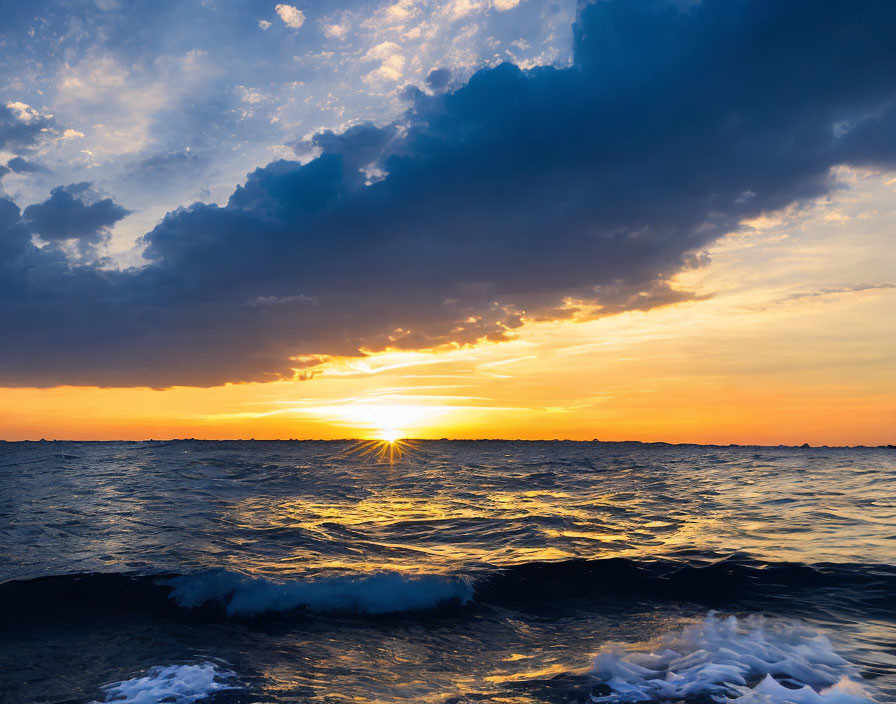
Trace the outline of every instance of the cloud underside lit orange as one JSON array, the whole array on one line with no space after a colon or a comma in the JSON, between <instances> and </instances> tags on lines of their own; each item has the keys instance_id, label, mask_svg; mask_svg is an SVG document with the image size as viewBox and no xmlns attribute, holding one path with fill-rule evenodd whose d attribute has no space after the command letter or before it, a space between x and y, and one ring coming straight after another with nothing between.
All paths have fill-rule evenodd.
<instances>
[{"instance_id":1,"label":"cloud underside lit orange","mask_svg":"<svg viewBox=\"0 0 896 704\"><path fill-rule=\"evenodd\" d=\"M824 326L833 314L856 321L856 330L896 304L894 291L882 290L782 311L744 312L727 327L717 327L724 313L715 302L693 303L644 314L630 314L588 323L548 323L530 326L517 341L443 353L393 353L372 357L361 363L339 360L312 381L229 385L205 389L181 387L166 390L77 388L3 390L0 417L7 439L28 438L358 438L379 439L459 437L550 438L726 443L880 444L890 441L896 410L896 380L883 338L857 341L843 322L825 335Z\"/></svg>"},{"instance_id":2,"label":"cloud underside lit orange","mask_svg":"<svg viewBox=\"0 0 896 704\"><path fill-rule=\"evenodd\" d=\"M895 216L888 211L896 181L889 174L853 174L853 189L800 212L772 214L745 232L722 239L711 251L712 264L682 276L675 284L707 297L643 312L630 312L585 322L562 320L528 323L513 341L434 351L381 353L362 359L334 359L309 381L233 384L208 388L177 387L168 389L75 387L0 389L0 426L4 439L297 438L396 440L403 438L497 438L615 440L759 444L886 444L896 442L896 331L890 322L896 305L896 288L889 279L896 266L887 244ZM857 234L867 245L855 247Z\"/></svg>"}]
</instances>

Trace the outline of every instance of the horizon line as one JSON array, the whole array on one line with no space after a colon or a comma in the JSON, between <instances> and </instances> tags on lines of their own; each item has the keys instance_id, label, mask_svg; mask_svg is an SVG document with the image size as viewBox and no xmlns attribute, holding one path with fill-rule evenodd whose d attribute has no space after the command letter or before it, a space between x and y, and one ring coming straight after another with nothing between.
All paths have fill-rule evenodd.
<instances>
[{"instance_id":1,"label":"horizon line","mask_svg":"<svg viewBox=\"0 0 896 704\"><path fill-rule=\"evenodd\" d=\"M810 449L896 449L896 444L890 443L873 445L857 444L853 445L801 444L710 443L630 440L602 440L595 438L588 440L580 440L557 438L452 438L448 437L436 438L416 438L408 437L397 440L401 442L430 443L441 442L489 442L522 443L632 444L649 445L708 447L730 448L735 447ZM31 439L9 440L0 438L0 443L7 444L30 443L159 443L200 442L281 443L285 442L300 443L342 443L381 442L387 445L388 441L368 438L271 438L264 439L248 438L209 438L185 437L184 438L104 439Z\"/></svg>"}]
</instances>

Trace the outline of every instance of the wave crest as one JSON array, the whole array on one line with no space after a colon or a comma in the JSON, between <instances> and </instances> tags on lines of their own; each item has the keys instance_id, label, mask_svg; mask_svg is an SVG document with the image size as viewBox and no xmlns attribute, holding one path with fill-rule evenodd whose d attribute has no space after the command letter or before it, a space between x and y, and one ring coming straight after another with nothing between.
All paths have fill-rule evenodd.
<instances>
[{"instance_id":1,"label":"wave crest","mask_svg":"<svg viewBox=\"0 0 896 704\"><path fill-rule=\"evenodd\" d=\"M577 601L638 598L661 602L683 602L730 610L737 606L749 610L790 611L791 604L825 610L842 608L846 595L851 614L865 618L892 618L896 611L896 567L886 565L765 563L739 555L727 559L688 562L665 560L642 561L619 558L524 563L491 571L474 571L466 575L375 573L313 578L299 576L277 579L218 568L184 575L156 575L112 572L66 574L0 583L0 622L22 626L76 618L86 622L137 613L155 617L201 619L296 610L323 614L344 612L376 614L416 612L474 601L482 605L538 612L547 607L570 605Z\"/></svg>"},{"instance_id":2,"label":"wave crest","mask_svg":"<svg viewBox=\"0 0 896 704\"><path fill-rule=\"evenodd\" d=\"M453 603L464 605L473 598L473 586L463 578L438 575L409 576L397 573L380 573L361 576L325 577L312 580L279 581L262 577L253 577L223 570L174 577L166 582L174 589L170 595L181 607L192 608L212 603L223 606L229 616L252 616L268 612L280 612L302 609L318 613L337 613L382 614L427 610Z\"/></svg>"}]
</instances>

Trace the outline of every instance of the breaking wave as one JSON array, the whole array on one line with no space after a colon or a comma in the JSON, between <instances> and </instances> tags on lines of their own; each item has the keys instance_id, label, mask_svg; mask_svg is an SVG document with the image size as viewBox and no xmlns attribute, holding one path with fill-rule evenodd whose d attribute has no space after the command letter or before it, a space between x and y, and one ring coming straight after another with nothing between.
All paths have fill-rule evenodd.
<instances>
[{"instance_id":1,"label":"breaking wave","mask_svg":"<svg viewBox=\"0 0 896 704\"><path fill-rule=\"evenodd\" d=\"M135 612L171 617L253 617L272 612L391 614L479 604L538 611L546 606L569 604L573 599L641 598L653 601L690 603L721 609L739 605L750 610L791 611L794 606L811 610L835 602L841 606L847 595L851 612L867 617L896 615L896 568L886 565L767 563L739 557L685 563L671 560L639 561L618 558L527 563L470 575L378 573L277 579L218 569L183 575L148 575L113 573L69 574L0 583L0 621L10 624L75 618L94 619Z\"/></svg>"},{"instance_id":2,"label":"breaking wave","mask_svg":"<svg viewBox=\"0 0 896 704\"><path fill-rule=\"evenodd\" d=\"M590 673L601 682L590 698L594 703L675 702L722 702L734 699L740 704L866 704L875 701L862 685L860 676L852 665L836 653L828 639L802 624L770 621L759 616L752 616L740 621L733 616L721 618L712 613L702 622L665 635L642 649L626 649L622 646L597 654Z\"/></svg>"},{"instance_id":3,"label":"breaking wave","mask_svg":"<svg viewBox=\"0 0 896 704\"><path fill-rule=\"evenodd\" d=\"M367 576L328 577L311 580L278 581L261 577L252 577L222 570L173 578L168 583L174 588L170 595L181 607L192 608L213 602L222 605L229 616L250 616L272 611L276 612L304 609L318 613L341 613L382 614L426 610L452 603L464 605L473 598L473 587L463 578L435 575L407 576L396 573L380 573Z\"/></svg>"}]
</instances>

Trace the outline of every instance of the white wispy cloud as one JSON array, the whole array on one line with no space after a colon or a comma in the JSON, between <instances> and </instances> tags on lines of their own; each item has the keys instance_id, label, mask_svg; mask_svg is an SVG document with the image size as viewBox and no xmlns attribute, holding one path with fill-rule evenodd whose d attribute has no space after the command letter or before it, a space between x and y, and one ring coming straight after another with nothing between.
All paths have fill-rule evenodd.
<instances>
[{"instance_id":1,"label":"white wispy cloud","mask_svg":"<svg viewBox=\"0 0 896 704\"><path fill-rule=\"evenodd\" d=\"M343 23L332 23L323 25L322 32L323 30L324 35L330 38L345 39L348 33L349 28L347 24Z\"/></svg>"}]
</instances>

